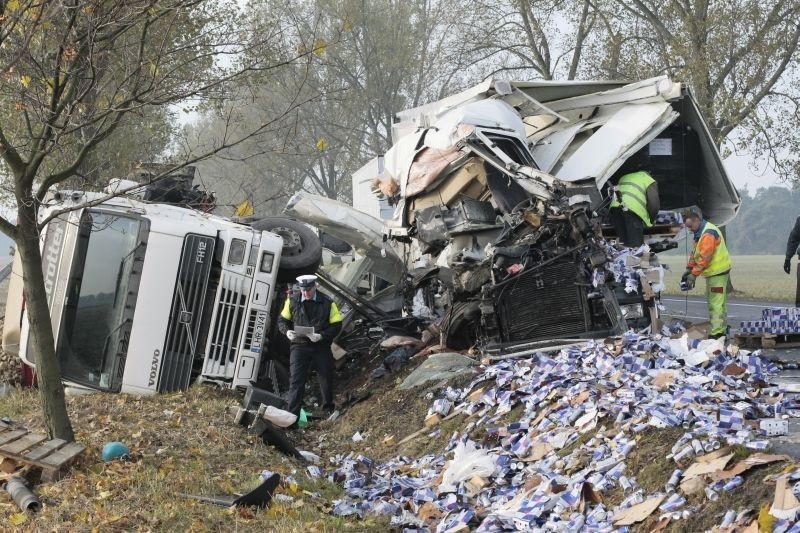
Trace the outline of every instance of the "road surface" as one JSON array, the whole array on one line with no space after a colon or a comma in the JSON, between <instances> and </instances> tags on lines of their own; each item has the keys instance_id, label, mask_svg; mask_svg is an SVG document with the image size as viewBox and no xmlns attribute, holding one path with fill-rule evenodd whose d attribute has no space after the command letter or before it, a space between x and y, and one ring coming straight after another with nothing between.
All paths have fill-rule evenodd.
<instances>
[{"instance_id":1,"label":"road surface","mask_svg":"<svg viewBox=\"0 0 800 533\"><path fill-rule=\"evenodd\" d=\"M708 320L707 306L705 297L699 296L663 296L662 301L671 316L683 318L693 322ZM794 307L794 302L774 302L736 299L728 299L728 314L729 324L732 329L737 329L740 321L751 320L761 320L761 310L768 307Z\"/></svg>"}]
</instances>

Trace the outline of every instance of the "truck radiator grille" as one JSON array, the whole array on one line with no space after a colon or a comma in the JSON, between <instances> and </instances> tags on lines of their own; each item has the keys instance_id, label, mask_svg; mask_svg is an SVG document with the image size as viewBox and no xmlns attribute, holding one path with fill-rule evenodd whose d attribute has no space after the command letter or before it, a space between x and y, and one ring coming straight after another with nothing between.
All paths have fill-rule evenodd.
<instances>
[{"instance_id":1,"label":"truck radiator grille","mask_svg":"<svg viewBox=\"0 0 800 533\"><path fill-rule=\"evenodd\" d=\"M235 372L236 355L242 333L242 326L244 322L249 285L243 277L233 275L227 272L223 272L215 310L209 335L209 342L202 374L207 377L232 378Z\"/></svg>"},{"instance_id":2,"label":"truck radiator grille","mask_svg":"<svg viewBox=\"0 0 800 533\"><path fill-rule=\"evenodd\" d=\"M504 287L499 295L497 307L504 339L509 342L574 335L586 332L590 327L585 289L578 284L578 273L576 264L570 262L554 263L536 273L524 274Z\"/></svg>"},{"instance_id":3,"label":"truck radiator grille","mask_svg":"<svg viewBox=\"0 0 800 533\"><path fill-rule=\"evenodd\" d=\"M190 234L185 236L175 290L172 302L158 383L158 392L169 392L186 389L189 384L193 362L198 350L203 347L197 345L205 298L214 253L215 239L211 237Z\"/></svg>"}]
</instances>

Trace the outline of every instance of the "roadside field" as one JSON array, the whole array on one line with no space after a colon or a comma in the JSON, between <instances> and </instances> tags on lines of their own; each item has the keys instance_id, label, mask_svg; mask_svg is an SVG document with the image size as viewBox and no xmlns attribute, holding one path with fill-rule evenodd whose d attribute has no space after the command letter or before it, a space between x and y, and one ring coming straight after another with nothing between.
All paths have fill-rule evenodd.
<instances>
[{"instance_id":1,"label":"roadside field","mask_svg":"<svg viewBox=\"0 0 800 533\"><path fill-rule=\"evenodd\" d=\"M792 260L792 275L786 275L782 268L784 257L777 255L747 255L745 256L732 256L733 267L732 274L732 279L735 292L733 297L779 301L793 301L795 292L797 260ZM662 264L667 264L670 268L666 276L666 293L671 295L682 294L679 289L680 278L684 271L686 258L682 255L670 254L659 254ZM696 288L688 294L692 295L703 295L705 290L705 280L698 280Z\"/></svg>"}]
</instances>

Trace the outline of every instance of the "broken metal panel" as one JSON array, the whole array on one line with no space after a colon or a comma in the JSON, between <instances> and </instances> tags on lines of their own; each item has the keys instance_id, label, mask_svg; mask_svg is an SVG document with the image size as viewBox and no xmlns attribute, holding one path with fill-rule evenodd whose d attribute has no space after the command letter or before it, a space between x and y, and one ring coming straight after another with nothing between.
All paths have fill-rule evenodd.
<instances>
[{"instance_id":1,"label":"broken metal panel","mask_svg":"<svg viewBox=\"0 0 800 533\"><path fill-rule=\"evenodd\" d=\"M708 161L694 166L716 177L696 176L702 183L689 195L699 201L708 197L726 209L739 200L726 175L700 117L697 127L688 123L694 104L681 103L690 94L664 76L630 84L614 82L510 82L492 79L462 93L428 105L399 113L393 132L396 143L386 155L386 169L371 163L372 179L359 170L359 184L369 183L394 210L383 226L386 239L402 241L409 267L432 273L413 283L400 283L406 311L426 309L427 316L443 317L443 338L462 347L522 342L555 336L581 337L623 332L626 321L610 285L618 282L606 263L613 255L602 238L599 219L593 211L607 204L606 182L617 179L649 146L657 156L665 135L679 135L684 127L697 132L698 141L689 147ZM670 153L661 161L659 186L668 189L674 180L669 171L680 156ZM683 203L687 193L671 196L672 203Z\"/></svg>"},{"instance_id":2,"label":"broken metal panel","mask_svg":"<svg viewBox=\"0 0 800 533\"><path fill-rule=\"evenodd\" d=\"M328 272L329 276L334 279L342 285L350 289L354 289L357 285L372 268L373 262L369 257L360 257L352 261L340 264Z\"/></svg>"},{"instance_id":3,"label":"broken metal panel","mask_svg":"<svg viewBox=\"0 0 800 533\"><path fill-rule=\"evenodd\" d=\"M358 253L371 259L373 263L372 272L390 283L398 283L404 269L403 262L391 246L383 242L383 222L340 202L326 197L301 192L294 195L287 204L286 213L302 221L313 225L353 246Z\"/></svg>"},{"instance_id":4,"label":"broken metal panel","mask_svg":"<svg viewBox=\"0 0 800 533\"><path fill-rule=\"evenodd\" d=\"M561 99L547 104L552 110L559 112L582 108L622 104L635 104L639 105L653 103L666 102L680 97L682 87L680 83L676 83L663 76L626 85L605 91L569 98Z\"/></svg>"},{"instance_id":5,"label":"broken metal panel","mask_svg":"<svg viewBox=\"0 0 800 533\"><path fill-rule=\"evenodd\" d=\"M584 127L587 121L581 121L576 123L571 124L564 128L549 135L546 140L539 143L532 150L537 165L542 172L551 172L554 167L559 161L580 130Z\"/></svg>"},{"instance_id":6,"label":"broken metal panel","mask_svg":"<svg viewBox=\"0 0 800 533\"><path fill-rule=\"evenodd\" d=\"M602 188L607 180L626 159L655 137L678 117L667 102L623 106L604 124L599 128L573 153L569 156L555 173L558 178L567 181L581 180L593 177L597 181L598 188Z\"/></svg>"}]
</instances>

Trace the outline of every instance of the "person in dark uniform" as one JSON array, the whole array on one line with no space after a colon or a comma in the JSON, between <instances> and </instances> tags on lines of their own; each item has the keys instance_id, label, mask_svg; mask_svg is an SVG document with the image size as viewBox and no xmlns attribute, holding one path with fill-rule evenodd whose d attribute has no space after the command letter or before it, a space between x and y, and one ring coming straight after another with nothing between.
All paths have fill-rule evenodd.
<instances>
[{"instance_id":1,"label":"person in dark uniform","mask_svg":"<svg viewBox=\"0 0 800 533\"><path fill-rule=\"evenodd\" d=\"M791 232L787 241L786 255L784 265L783 267L786 274L791 274L791 259L796 254L800 255L800 217L798 217ZM800 263L798 263L797 272L797 281L796 292L795 307L800 307Z\"/></svg>"},{"instance_id":2,"label":"person in dark uniform","mask_svg":"<svg viewBox=\"0 0 800 533\"><path fill-rule=\"evenodd\" d=\"M312 366L316 368L322 397L322 409L331 414L334 410L333 381L334 365L331 344L341 330L342 318L337 306L330 298L316 290L316 276L304 275L297 278L301 294L288 297L279 318L278 328L280 332L287 336L291 343L290 354L290 386L288 402L288 410L299 417L308 373ZM297 326L314 327L313 333L306 335L294 331Z\"/></svg>"},{"instance_id":3,"label":"person in dark uniform","mask_svg":"<svg viewBox=\"0 0 800 533\"><path fill-rule=\"evenodd\" d=\"M629 247L640 247L644 242L644 227L652 227L660 208L660 202L657 183L646 171L640 170L639 171L623 175L617 184L615 197L610 206L610 216L617 235L622 243Z\"/></svg>"}]
</instances>

